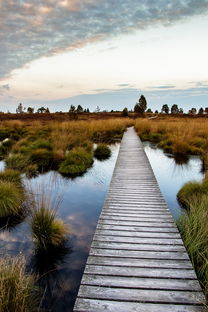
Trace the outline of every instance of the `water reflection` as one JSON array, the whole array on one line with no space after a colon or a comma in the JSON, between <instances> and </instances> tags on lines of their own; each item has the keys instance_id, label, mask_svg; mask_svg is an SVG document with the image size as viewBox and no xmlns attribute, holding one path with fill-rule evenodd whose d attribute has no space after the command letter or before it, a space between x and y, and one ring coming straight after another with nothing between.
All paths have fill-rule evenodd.
<instances>
[{"instance_id":1,"label":"water reflection","mask_svg":"<svg viewBox=\"0 0 208 312\"><path fill-rule=\"evenodd\" d=\"M102 162L95 159L92 168L89 169L85 175L72 179L65 178L55 171L51 171L40 175L31 179L24 178L25 187L37 197L43 193L50 194L52 202L56 200L58 195L62 200L56 215L69 225L70 231L67 245L62 249L56 251L52 250L48 253L35 252L31 236L29 225L29 217L22 223L11 229L11 232L5 231L1 231L0 236L0 245L2 252L6 252L12 256L23 252L28 260L28 271L32 270L40 274L39 284L43 289L45 293L44 306L50 311L71 312L73 308L82 275L97 222L110 181L116 161L119 148L119 144L111 146L112 154L111 158Z\"/></svg>"},{"instance_id":2,"label":"water reflection","mask_svg":"<svg viewBox=\"0 0 208 312\"><path fill-rule=\"evenodd\" d=\"M157 148L152 144L148 142L144 142L145 151L148 157L161 190L174 218L176 219L180 216L183 211L177 201L176 195L179 190L183 185L185 183L191 180L195 180L198 181L202 180L204 176L201 170L202 162L199 156L189 156L188 158L180 159L173 157L173 155L163 153L163 151Z\"/></svg>"}]
</instances>

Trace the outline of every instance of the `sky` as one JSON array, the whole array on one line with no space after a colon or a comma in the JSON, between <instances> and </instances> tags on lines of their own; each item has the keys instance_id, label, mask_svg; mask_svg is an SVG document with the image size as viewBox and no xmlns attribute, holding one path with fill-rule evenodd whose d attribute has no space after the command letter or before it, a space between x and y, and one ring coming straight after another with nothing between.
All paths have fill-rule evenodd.
<instances>
[{"instance_id":1,"label":"sky","mask_svg":"<svg viewBox=\"0 0 208 312\"><path fill-rule=\"evenodd\" d=\"M0 111L15 112L18 103L22 102L24 107L48 107L52 111L68 111L71 104L80 105L93 111L99 106L101 110L120 110L125 107L132 109L142 93L146 97L148 105L152 110L159 109L166 103L170 106L176 103L186 111L191 108L208 107L208 0L44 0L0 0Z\"/></svg>"}]
</instances>

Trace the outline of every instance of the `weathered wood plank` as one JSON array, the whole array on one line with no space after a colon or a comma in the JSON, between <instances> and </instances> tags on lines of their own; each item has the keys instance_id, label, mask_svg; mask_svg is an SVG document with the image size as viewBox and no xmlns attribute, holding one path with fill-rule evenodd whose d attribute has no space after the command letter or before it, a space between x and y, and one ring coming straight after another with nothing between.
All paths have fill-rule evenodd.
<instances>
[{"instance_id":1,"label":"weathered wood plank","mask_svg":"<svg viewBox=\"0 0 208 312\"><path fill-rule=\"evenodd\" d=\"M119 300L130 302L149 302L147 303L155 302L159 303L190 304L198 304L205 303L204 297L201 292L181 291L174 291L154 290L148 289L150 290L134 289L118 288L100 287L84 285L80 285L79 297L94 299L116 300L121 301Z\"/></svg>"},{"instance_id":2,"label":"weathered wood plank","mask_svg":"<svg viewBox=\"0 0 208 312\"><path fill-rule=\"evenodd\" d=\"M138 251L132 250L123 250L103 249L95 248L91 247L89 254L91 255L100 256L104 256L121 257L125 258L150 259L173 259L184 260L189 259L187 254L186 252L182 252L156 251L146 251L136 250Z\"/></svg>"},{"instance_id":3,"label":"weathered wood plank","mask_svg":"<svg viewBox=\"0 0 208 312\"><path fill-rule=\"evenodd\" d=\"M157 268L169 268L192 269L192 266L189 260L175 260L171 259L167 260L147 259L141 259L117 257L118 258L103 256L104 257L98 256L89 256L87 262L87 264L115 266L134 267L139 267L146 268L144 267Z\"/></svg>"},{"instance_id":4,"label":"weathered wood plank","mask_svg":"<svg viewBox=\"0 0 208 312\"><path fill-rule=\"evenodd\" d=\"M113 266L91 265L87 264L85 268L85 273L94 274L104 275L115 276L143 277L164 278L170 278L191 279L196 279L196 275L194 271L191 269L177 269L177 271L174 267L173 269L167 268L145 268L135 267Z\"/></svg>"},{"instance_id":5,"label":"weathered wood plank","mask_svg":"<svg viewBox=\"0 0 208 312\"><path fill-rule=\"evenodd\" d=\"M132 288L141 289L139 288L146 289L169 290L177 290L198 291L202 290L197 280L190 280L159 278L149 278L151 277L145 278L139 277L114 276L110 276L90 274L84 274L82 282L83 285L89 285L111 287Z\"/></svg>"},{"instance_id":6,"label":"weathered wood plank","mask_svg":"<svg viewBox=\"0 0 208 312\"><path fill-rule=\"evenodd\" d=\"M205 312L205 307L203 306L186 305L182 304L178 305L172 304L152 304L146 303L126 302L120 301L100 300L92 299L78 298L74 308L74 312L87 312L85 311L94 312L149 312Z\"/></svg>"},{"instance_id":7,"label":"weathered wood plank","mask_svg":"<svg viewBox=\"0 0 208 312\"><path fill-rule=\"evenodd\" d=\"M152 244L159 245L182 245L183 247L183 243L181 239L167 238L161 238L163 239L158 238L154 238L150 237L151 238L132 237L128 237L120 235L121 236L114 236L100 235L96 234L95 236L94 234L94 241L108 242L125 243L147 244L152 245Z\"/></svg>"},{"instance_id":8,"label":"weathered wood plank","mask_svg":"<svg viewBox=\"0 0 208 312\"><path fill-rule=\"evenodd\" d=\"M174 239L181 238L179 233L178 232L168 233L170 232L163 233L165 232L144 232L136 231L138 232L132 231L114 230L108 230L96 228L96 233L97 235L120 236L132 237L147 238L166 238L168 239L172 238Z\"/></svg>"}]
</instances>

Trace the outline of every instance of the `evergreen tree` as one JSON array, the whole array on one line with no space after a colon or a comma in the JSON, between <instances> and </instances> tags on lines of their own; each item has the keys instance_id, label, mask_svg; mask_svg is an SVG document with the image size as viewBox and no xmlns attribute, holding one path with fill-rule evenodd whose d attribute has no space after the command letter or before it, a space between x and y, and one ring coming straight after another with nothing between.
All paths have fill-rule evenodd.
<instances>
[{"instance_id":1,"label":"evergreen tree","mask_svg":"<svg viewBox=\"0 0 208 312\"><path fill-rule=\"evenodd\" d=\"M201 107L198 112L198 114L203 114L204 113L204 109Z\"/></svg>"},{"instance_id":2,"label":"evergreen tree","mask_svg":"<svg viewBox=\"0 0 208 312\"><path fill-rule=\"evenodd\" d=\"M147 108L147 102L145 97L143 96L145 95L141 95L139 99L134 108L134 112L138 113L139 114L143 114Z\"/></svg>"}]
</instances>

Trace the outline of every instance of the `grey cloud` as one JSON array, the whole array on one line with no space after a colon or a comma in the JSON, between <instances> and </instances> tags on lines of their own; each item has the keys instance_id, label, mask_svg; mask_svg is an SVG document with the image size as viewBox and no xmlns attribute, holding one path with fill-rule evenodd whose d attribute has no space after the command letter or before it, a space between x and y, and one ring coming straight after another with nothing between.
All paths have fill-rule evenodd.
<instances>
[{"instance_id":1,"label":"grey cloud","mask_svg":"<svg viewBox=\"0 0 208 312\"><path fill-rule=\"evenodd\" d=\"M10 85L8 84L4 84L6 85L0 85L0 94L4 94L5 92L10 91Z\"/></svg>"},{"instance_id":2,"label":"grey cloud","mask_svg":"<svg viewBox=\"0 0 208 312\"><path fill-rule=\"evenodd\" d=\"M1 24L0 41L0 58L2 62L0 70L0 77L4 77L9 74L12 70L18 68L31 61L43 56L48 56L66 49L73 49L97 40L124 33L137 29L144 29L149 26L153 26L157 24L169 25L185 18L204 13L208 10L208 0L140 0L107 0L103 1L93 0L24 0L20 1L16 0L10 0L4 1L0 0L0 20Z\"/></svg>"},{"instance_id":3,"label":"grey cloud","mask_svg":"<svg viewBox=\"0 0 208 312\"><path fill-rule=\"evenodd\" d=\"M160 85L162 86L151 87L149 88L158 89L172 89L176 87L172 85Z\"/></svg>"}]
</instances>

